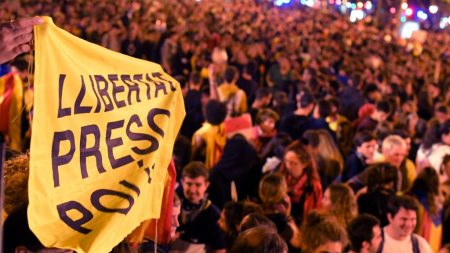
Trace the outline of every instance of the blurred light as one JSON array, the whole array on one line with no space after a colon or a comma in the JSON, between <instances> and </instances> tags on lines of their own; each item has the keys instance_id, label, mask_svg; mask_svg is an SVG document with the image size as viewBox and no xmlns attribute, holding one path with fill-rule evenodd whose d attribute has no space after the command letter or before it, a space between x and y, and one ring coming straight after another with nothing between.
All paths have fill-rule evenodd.
<instances>
[{"instance_id":1,"label":"blurred light","mask_svg":"<svg viewBox=\"0 0 450 253\"><path fill-rule=\"evenodd\" d=\"M437 13L438 9L438 6L434 5L430 5L432 6L429 6L429 11L432 15L433 14Z\"/></svg>"},{"instance_id":2,"label":"blurred light","mask_svg":"<svg viewBox=\"0 0 450 253\"><path fill-rule=\"evenodd\" d=\"M361 2L358 2L357 5L358 8L363 8L364 6L365 5Z\"/></svg>"},{"instance_id":3,"label":"blurred light","mask_svg":"<svg viewBox=\"0 0 450 253\"><path fill-rule=\"evenodd\" d=\"M329 2L332 6L335 2L335 0L329 0Z\"/></svg>"},{"instance_id":4,"label":"blurred light","mask_svg":"<svg viewBox=\"0 0 450 253\"><path fill-rule=\"evenodd\" d=\"M419 30L420 28L419 24L416 22L409 21L402 25L400 33L402 38L410 38L413 33L414 32Z\"/></svg>"},{"instance_id":5,"label":"blurred light","mask_svg":"<svg viewBox=\"0 0 450 253\"><path fill-rule=\"evenodd\" d=\"M283 1L281 0L276 0L274 4L277 6L279 6L283 5Z\"/></svg>"},{"instance_id":6,"label":"blurred light","mask_svg":"<svg viewBox=\"0 0 450 253\"><path fill-rule=\"evenodd\" d=\"M371 10L373 6L371 1L367 1L365 4L365 8L368 10Z\"/></svg>"},{"instance_id":7,"label":"blurred light","mask_svg":"<svg viewBox=\"0 0 450 253\"><path fill-rule=\"evenodd\" d=\"M288 4L289 4L291 0L282 0L283 3Z\"/></svg>"},{"instance_id":8,"label":"blurred light","mask_svg":"<svg viewBox=\"0 0 450 253\"><path fill-rule=\"evenodd\" d=\"M400 20L402 23L406 22L406 17L404 16L403 15L400 19Z\"/></svg>"},{"instance_id":9,"label":"blurred light","mask_svg":"<svg viewBox=\"0 0 450 253\"><path fill-rule=\"evenodd\" d=\"M396 12L396 8L392 7L391 6L390 11L391 14L395 14Z\"/></svg>"},{"instance_id":10,"label":"blurred light","mask_svg":"<svg viewBox=\"0 0 450 253\"><path fill-rule=\"evenodd\" d=\"M354 3L352 3L351 6L352 9L356 9L356 4Z\"/></svg>"},{"instance_id":11,"label":"blurred light","mask_svg":"<svg viewBox=\"0 0 450 253\"><path fill-rule=\"evenodd\" d=\"M405 13L407 16L411 16L413 14L413 10L411 8L407 8L405 11Z\"/></svg>"},{"instance_id":12,"label":"blurred light","mask_svg":"<svg viewBox=\"0 0 450 253\"><path fill-rule=\"evenodd\" d=\"M424 12L421 10L420 9L417 13L417 17L423 20L426 20L428 17L428 15Z\"/></svg>"},{"instance_id":13,"label":"blurred light","mask_svg":"<svg viewBox=\"0 0 450 253\"><path fill-rule=\"evenodd\" d=\"M343 4L342 3L341 0L336 0L336 4L339 5Z\"/></svg>"},{"instance_id":14,"label":"blurred light","mask_svg":"<svg viewBox=\"0 0 450 253\"><path fill-rule=\"evenodd\" d=\"M352 4L349 2L347 2L346 5L347 8L351 8Z\"/></svg>"},{"instance_id":15,"label":"blurred light","mask_svg":"<svg viewBox=\"0 0 450 253\"><path fill-rule=\"evenodd\" d=\"M313 7L315 3L314 0L306 0L305 3L305 5L309 7Z\"/></svg>"},{"instance_id":16,"label":"blurred light","mask_svg":"<svg viewBox=\"0 0 450 253\"><path fill-rule=\"evenodd\" d=\"M355 10L352 10L350 14L350 21L352 22L356 22L358 20L362 20L364 17L364 11L359 9Z\"/></svg>"},{"instance_id":17,"label":"blurred light","mask_svg":"<svg viewBox=\"0 0 450 253\"><path fill-rule=\"evenodd\" d=\"M401 7L404 11L405 10L408 8L408 3L404 2L405 3L402 3Z\"/></svg>"},{"instance_id":18,"label":"blurred light","mask_svg":"<svg viewBox=\"0 0 450 253\"><path fill-rule=\"evenodd\" d=\"M450 26L450 17L445 17L441 19L439 26L441 29L445 29L449 24Z\"/></svg>"}]
</instances>

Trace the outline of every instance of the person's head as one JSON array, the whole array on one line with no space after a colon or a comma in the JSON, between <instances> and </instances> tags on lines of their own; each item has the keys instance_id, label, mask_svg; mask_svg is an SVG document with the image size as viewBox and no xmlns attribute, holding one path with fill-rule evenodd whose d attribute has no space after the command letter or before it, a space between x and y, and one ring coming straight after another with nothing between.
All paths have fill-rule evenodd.
<instances>
[{"instance_id":1,"label":"person's head","mask_svg":"<svg viewBox=\"0 0 450 253\"><path fill-rule=\"evenodd\" d=\"M279 120L279 116L276 112L271 109L266 108L259 111L256 117L256 122L264 133L271 133L275 129L275 125L278 120Z\"/></svg>"},{"instance_id":2,"label":"person's head","mask_svg":"<svg viewBox=\"0 0 450 253\"><path fill-rule=\"evenodd\" d=\"M331 115L332 111L331 104L328 100L322 99L318 101L317 104L314 109L313 116L313 117L318 119L320 118L324 119Z\"/></svg>"},{"instance_id":3,"label":"person's head","mask_svg":"<svg viewBox=\"0 0 450 253\"><path fill-rule=\"evenodd\" d=\"M287 185L285 178L282 174L278 173L271 173L264 176L261 180L259 184L259 196L263 204L275 204L282 203L287 195L288 190Z\"/></svg>"},{"instance_id":4,"label":"person's head","mask_svg":"<svg viewBox=\"0 0 450 253\"><path fill-rule=\"evenodd\" d=\"M436 119L431 119L426 125L426 130L423 138L422 145L425 150L426 150L430 149L433 145L440 142L441 140L440 128L440 124L438 120Z\"/></svg>"},{"instance_id":5,"label":"person's head","mask_svg":"<svg viewBox=\"0 0 450 253\"><path fill-rule=\"evenodd\" d=\"M370 84L366 85L363 91L363 95L371 101L376 102L381 100L382 99L382 95L376 84Z\"/></svg>"},{"instance_id":6,"label":"person's head","mask_svg":"<svg viewBox=\"0 0 450 253\"><path fill-rule=\"evenodd\" d=\"M318 145L316 149L317 154L319 154L323 157L325 157L330 160L336 161L339 167L339 172L342 172L343 168L343 165L344 161L341 153L336 143L333 139L331 135L328 130L322 129L317 129L319 130L315 130L317 134L319 140Z\"/></svg>"},{"instance_id":7,"label":"person's head","mask_svg":"<svg viewBox=\"0 0 450 253\"><path fill-rule=\"evenodd\" d=\"M257 253L288 253L288 248L286 243L277 232L276 230L269 229L265 226L261 226L248 229L240 234L235 241L229 253L250 253L248 252Z\"/></svg>"},{"instance_id":8,"label":"person's head","mask_svg":"<svg viewBox=\"0 0 450 253\"><path fill-rule=\"evenodd\" d=\"M314 176L313 165L310 155L304 146L298 141L295 141L285 148L284 159L284 167L289 174L296 178L300 177L306 170L309 170L305 172L308 173L309 171L310 176Z\"/></svg>"},{"instance_id":9,"label":"person's head","mask_svg":"<svg viewBox=\"0 0 450 253\"><path fill-rule=\"evenodd\" d=\"M407 130L403 129L396 129L392 131L393 136L394 135L397 135L401 137L402 137L406 144L406 153L410 153L409 152L411 148L411 144L412 140L410 135Z\"/></svg>"},{"instance_id":10,"label":"person's head","mask_svg":"<svg viewBox=\"0 0 450 253\"><path fill-rule=\"evenodd\" d=\"M357 215L357 207L356 198L352 189L348 185L340 183L342 184L333 184L328 187L325 191L324 196L321 202L322 208L333 214L342 225L347 226L350 221Z\"/></svg>"},{"instance_id":11,"label":"person's head","mask_svg":"<svg viewBox=\"0 0 450 253\"><path fill-rule=\"evenodd\" d=\"M308 214L302 228L302 252L309 253L341 253L343 249L347 244L347 235L345 230L342 225L337 222L333 216L324 215L314 211Z\"/></svg>"},{"instance_id":12,"label":"person's head","mask_svg":"<svg viewBox=\"0 0 450 253\"><path fill-rule=\"evenodd\" d=\"M29 227L27 212L27 204L18 206L18 207L11 212L6 219L4 225L4 229L3 233L4 237L4 252L27 253L31 252L42 253L63 253L74 252L71 250L67 250L52 248L45 248L34 234Z\"/></svg>"},{"instance_id":13,"label":"person's head","mask_svg":"<svg viewBox=\"0 0 450 253\"><path fill-rule=\"evenodd\" d=\"M352 250L359 253L376 253L379 247L382 240L380 222L377 218L371 215L367 214L361 214L351 221L347 229L348 235L351 245Z\"/></svg>"},{"instance_id":14,"label":"person's head","mask_svg":"<svg viewBox=\"0 0 450 253\"><path fill-rule=\"evenodd\" d=\"M387 218L389 222L389 226L394 234L393 236L399 238L405 238L411 235L416 227L418 206L416 199L410 196L404 195L400 196L394 195L389 200L387 206Z\"/></svg>"},{"instance_id":15,"label":"person's head","mask_svg":"<svg viewBox=\"0 0 450 253\"><path fill-rule=\"evenodd\" d=\"M364 158L369 159L373 158L377 145L377 141L375 136L372 132L368 131L363 131L356 133L356 134L354 138L354 142L356 149L356 151L360 154L364 156Z\"/></svg>"},{"instance_id":16,"label":"person's head","mask_svg":"<svg viewBox=\"0 0 450 253\"><path fill-rule=\"evenodd\" d=\"M290 70L291 66L290 62L287 58L283 57L281 57L278 59L278 63L282 72L284 73L289 70Z\"/></svg>"},{"instance_id":17,"label":"person's head","mask_svg":"<svg viewBox=\"0 0 450 253\"><path fill-rule=\"evenodd\" d=\"M450 145L450 119L447 120L441 124L440 129L440 134L442 143L447 144L445 145Z\"/></svg>"},{"instance_id":18,"label":"person's head","mask_svg":"<svg viewBox=\"0 0 450 253\"><path fill-rule=\"evenodd\" d=\"M434 111L434 116L440 123L444 122L449 119L449 116L450 114L448 106L447 106L444 104L437 104Z\"/></svg>"},{"instance_id":19,"label":"person's head","mask_svg":"<svg viewBox=\"0 0 450 253\"><path fill-rule=\"evenodd\" d=\"M446 174L449 179L450 177L450 154L448 154L444 156L442 162L440 170L442 174Z\"/></svg>"},{"instance_id":20,"label":"person's head","mask_svg":"<svg viewBox=\"0 0 450 253\"><path fill-rule=\"evenodd\" d=\"M382 153L385 159L385 161L390 163L396 167L399 168L406 157L407 155L407 145L404 139L401 137L397 135L389 135L383 140L382 147Z\"/></svg>"},{"instance_id":21,"label":"person's head","mask_svg":"<svg viewBox=\"0 0 450 253\"><path fill-rule=\"evenodd\" d=\"M255 93L255 101L259 101L263 107L268 106L270 103L272 99L272 94L270 90L268 88L264 87L261 87L257 89Z\"/></svg>"},{"instance_id":22,"label":"person's head","mask_svg":"<svg viewBox=\"0 0 450 253\"><path fill-rule=\"evenodd\" d=\"M218 222L219 227L227 234L232 236L236 236L239 231L239 226L245 216L251 213L263 213L261 206L253 202L249 201L241 201L239 202L230 202L226 203L219 219Z\"/></svg>"},{"instance_id":23,"label":"person's head","mask_svg":"<svg viewBox=\"0 0 450 253\"><path fill-rule=\"evenodd\" d=\"M435 98L438 96L439 96L441 90L440 85L435 82L431 82L425 87L427 87L427 91L429 96L434 99Z\"/></svg>"},{"instance_id":24,"label":"person's head","mask_svg":"<svg viewBox=\"0 0 450 253\"><path fill-rule=\"evenodd\" d=\"M190 88L195 88L200 89L200 87L202 83L202 79L200 74L201 73L193 71L195 72L191 72L190 76L189 77L189 82Z\"/></svg>"},{"instance_id":25,"label":"person's head","mask_svg":"<svg viewBox=\"0 0 450 253\"><path fill-rule=\"evenodd\" d=\"M173 239L174 239L176 235L176 231L180 224L179 223L178 216L180 215L181 211L181 202L179 197L175 192L174 194L173 204L172 213L172 220L170 232L170 238Z\"/></svg>"},{"instance_id":26,"label":"person's head","mask_svg":"<svg viewBox=\"0 0 450 253\"><path fill-rule=\"evenodd\" d=\"M17 207L28 203L28 189L29 167L29 155L23 154L12 158L6 161L4 171L4 212L9 213Z\"/></svg>"},{"instance_id":27,"label":"person's head","mask_svg":"<svg viewBox=\"0 0 450 253\"><path fill-rule=\"evenodd\" d=\"M443 205L443 199L439 198L443 195L440 195L439 188L440 183L438 174L434 168L430 167L427 167L420 171L420 172L415 179L411 187L408 192L409 194L418 198L425 198L429 208L429 213L435 214L439 211L439 207Z\"/></svg>"},{"instance_id":28,"label":"person's head","mask_svg":"<svg viewBox=\"0 0 450 253\"><path fill-rule=\"evenodd\" d=\"M247 215L243 218L239 227L240 232L242 232L254 227L264 226L268 228L269 229L277 230L276 226L269 218L262 214L254 212Z\"/></svg>"},{"instance_id":29,"label":"person's head","mask_svg":"<svg viewBox=\"0 0 450 253\"><path fill-rule=\"evenodd\" d=\"M331 109L331 115L335 115L339 114L340 106L340 105L339 101L335 98L333 97L334 98L329 98L328 101L330 103Z\"/></svg>"},{"instance_id":30,"label":"person's head","mask_svg":"<svg viewBox=\"0 0 450 253\"><path fill-rule=\"evenodd\" d=\"M225 81L228 83L233 83L237 81L238 77L238 72L239 72L236 67L232 66L228 66L225 71L224 76Z\"/></svg>"},{"instance_id":31,"label":"person's head","mask_svg":"<svg viewBox=\"0 0 450 253\"><path fill-rule=\"evenodd\" d=\"M302 90L297 96L297 107L307 111L309 113L313 110L316 102L315 103L315 99L313 95L310 91L306 90Z\"/></svg>"},{"instance_id":32,"label":"person's head","mask_svg":"<svg viewBox=\"0 0 450 253\"><path fill-rule=\"evenodd\" d=\"M182 181L181 179L182 184L183 192L185 198L190 202L194 204L198 204L202 202L205 197L206 192L209 185L209 174L208 170L203 162L194 161L187 164L183 170Z\"/></svg>"},{"instance_id":33,"label":"person's head","mask_svg":"<svg viewBox=\"0 0 450 253\"><path fill-rule=\"evenodd\" d=\"M225 120L227 113L227 108L226 104L221 102L217 100L212 99L207 102L205 109L205 117L206 121L213 125L219 125Z\"/></svg>"},{"instance_id":34,"label":"person's head","mask_svg":"<svg viewBox=\"0 0 450 253\"><path fill-rule=\"evenodd\" d=\"M27 69L28 71L28 63L25 57L18 57L11 62L11 67L14 73L15 72L17 74L24 83L24 85L27 83L29 76Z\"/></svg>"},{"instance_id":35,"label":"person's head","mask_svg":"<svg viewBox=\"0 0 450 253\"><path fill-rule=\"evenodd\" d=\"M273 96L273 106L277 107L281 107L289 103L289 98L286 92L280 91L276 91Z\"/></svg>"},{"instance_id":36,"label":"person's head","mask_svg":"<svg viewBox=\"0 0 450 253\"><path fill-rule=\"evenodd\" d=\"M398 169L389 163L376 163L368 168L367 185L368 193L377 190L394 190L398 179L398 175L397 173Z\"/></svg>"},{"instance_id":37,"label":"person's head","mask_svg":"<svg viewBox=\"0 0 450 253\"><path fill-rule=\"evenodd\" d=\"M376 103L375 110L372 114L371 117L378 122L385 122L388 118L389 117L392 110L389 102L385 100L384 100Z\"/></svg>"}]
</instances>

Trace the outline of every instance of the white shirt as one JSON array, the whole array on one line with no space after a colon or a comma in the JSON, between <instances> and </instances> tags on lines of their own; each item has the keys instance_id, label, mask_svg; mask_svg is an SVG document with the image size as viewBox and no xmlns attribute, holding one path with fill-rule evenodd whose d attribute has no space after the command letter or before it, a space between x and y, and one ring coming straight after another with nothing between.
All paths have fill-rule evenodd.
<instances>
[{"instance_id":1,"label":"white shirt","mask_svg":"<svg viewBox=\"0 0 450 253\"><path fill-rule=\"evenodd\" d=\"M409 236L405 239L401 241L397 240L394 239L387 234L385 228L383 228L384 232L384 242L383 246L382 253L413 253L413 248L412 243L411 236ZM414 234L418 241L420 252L421 253L433 253L433 252L427 241L422 237L416 234Z\"/></svg>"},{"instance_id":2,"label":"white shirt","mask_svg":"<svg viewBox=\"0 0 450 253\"><path fill-rule=\"evenodd\" d=\"M419 163L427 161L431 167L433 167L437 172L439 176L440 180L440 182L445 182L448 178L446 174L445 173L441 174L440 171L441 166L445 155L450 154L450 146L445 144L439 143L433 145L430 149L426 150L424 150L423 146L420 146L418 151L417 154L416 161Z\"/></svg>"}]
</instances>

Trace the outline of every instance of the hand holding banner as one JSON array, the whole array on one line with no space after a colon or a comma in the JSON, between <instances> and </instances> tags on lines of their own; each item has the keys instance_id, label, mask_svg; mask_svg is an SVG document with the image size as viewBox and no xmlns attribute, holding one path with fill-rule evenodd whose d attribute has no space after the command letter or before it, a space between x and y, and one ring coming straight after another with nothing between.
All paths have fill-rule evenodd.
<instances>
[{"instance_id":1,"label":"hand holding banner","mask_svg":"<svg viewBox=\"0 0 450 253\"><path fill-rule=\"evenodd\" d=\"M120 54L82 40L55 26L50 18L45 17L43 24L35 27L36 72L35 77L35 106L32 130L29 191L30 202L28 212L30 227L45 246L72 249L78 252L108 252L145 219L159 218L164 185L175 139L185 115L182 94L178 83L163 71L159 65Z\"/></svg>"}]
</instances>

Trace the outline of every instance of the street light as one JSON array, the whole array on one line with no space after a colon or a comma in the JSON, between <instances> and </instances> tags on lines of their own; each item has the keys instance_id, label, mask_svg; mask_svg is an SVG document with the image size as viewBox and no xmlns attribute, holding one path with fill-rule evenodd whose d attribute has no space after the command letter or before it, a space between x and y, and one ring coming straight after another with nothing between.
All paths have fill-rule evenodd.
<instances>
[{"instance_id":1,"label":"street light","mask_svg":"<svg viewBox=\"0 0 450 253\"><path fill-rule=\"evenodd\" d=\"M429 8L429 12L432 14L436 14L438 10L438 6L436 5L430 5Z\"/></svg>"}]
</instances>

